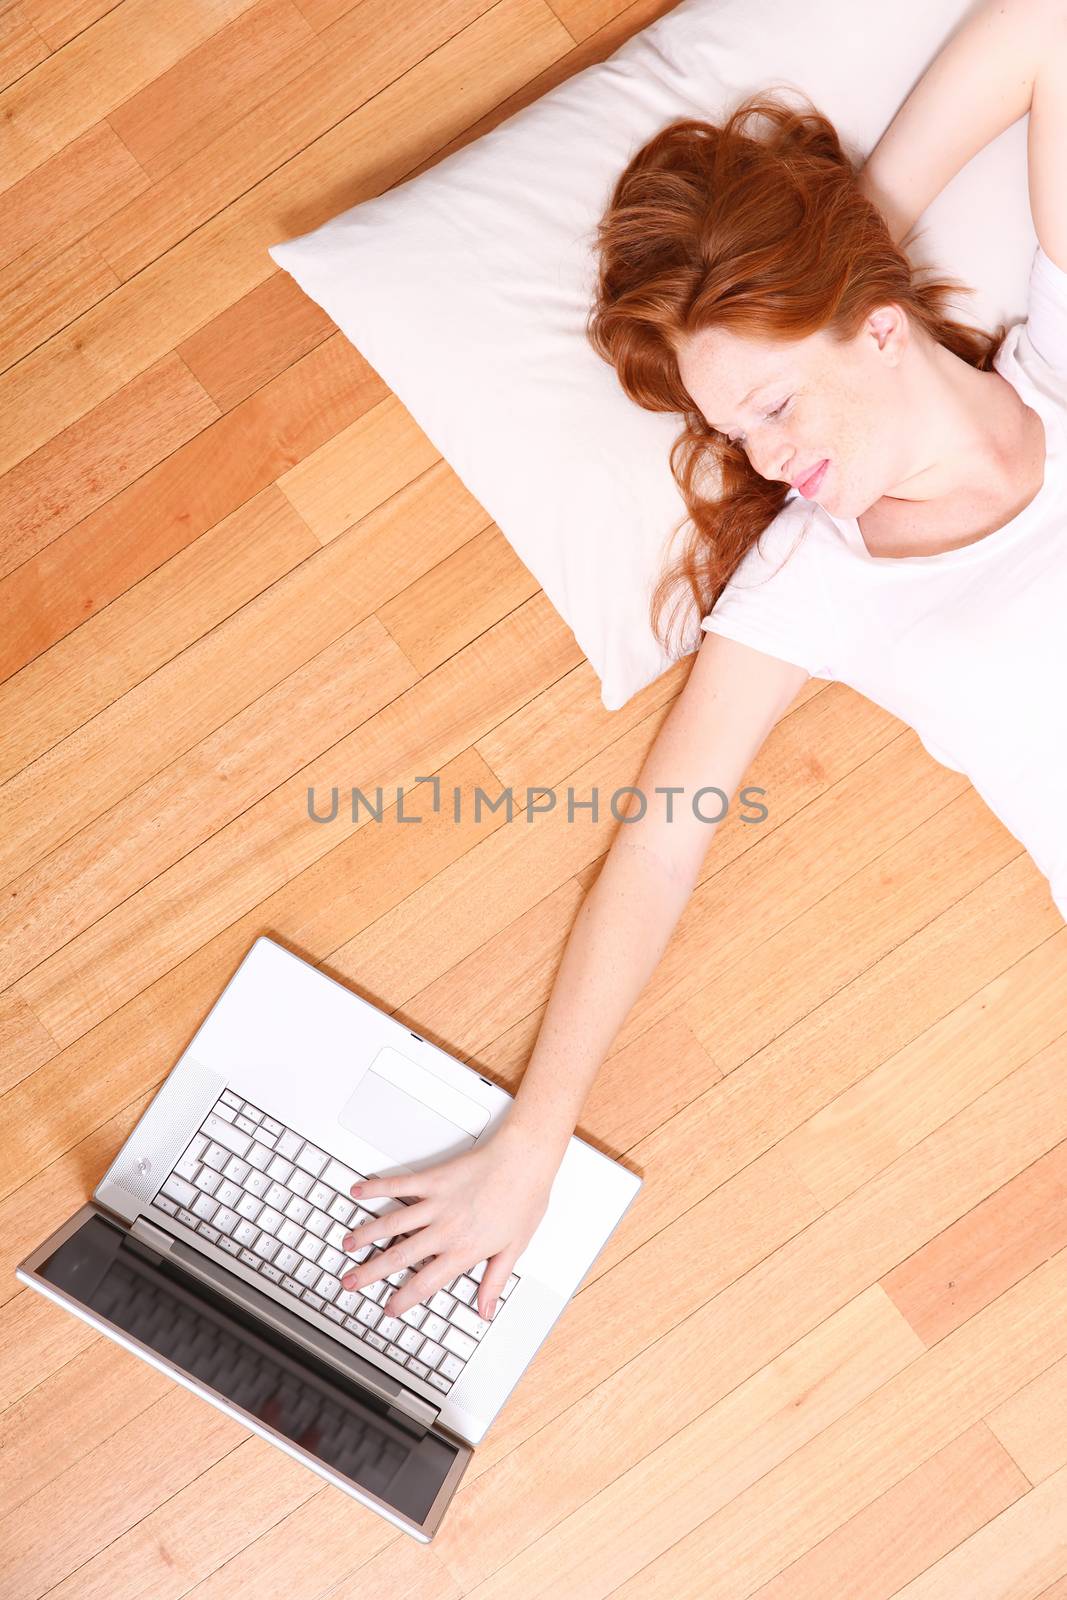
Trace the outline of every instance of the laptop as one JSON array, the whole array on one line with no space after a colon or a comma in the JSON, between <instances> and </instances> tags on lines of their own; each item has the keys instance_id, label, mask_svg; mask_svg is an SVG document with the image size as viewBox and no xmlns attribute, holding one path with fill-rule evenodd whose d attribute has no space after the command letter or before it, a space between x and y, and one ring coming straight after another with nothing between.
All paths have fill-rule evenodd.
<instances>
[{"instance_id":1,"label":"laptop","mask_svg":"<svg viewBox=\"0 0 1067 1600\"><path fill-rule=\"evenodd\" d=\"M512 1095L267 936L257 938L86 1204L18 1266L17 1277L202 1397L417 1539L430 1542L479 1443L644 1181L579 1137L572 1135L553 1183L546 1212L503 1289L490 1322L476 1312L482 1261L397 1318L388 1316L388 1298L415 1267L350 1292L341 1287L342 1274L390 1247L392 1215L411 1202L383 1196L354 1201L348 1190L360 1178L421 1169L469 1149L492 1134L512 1103ZM343 1251L343 1235L375 1214L383 1218L382 1237L350 1256Z\"/></svg>"}]
</instances>

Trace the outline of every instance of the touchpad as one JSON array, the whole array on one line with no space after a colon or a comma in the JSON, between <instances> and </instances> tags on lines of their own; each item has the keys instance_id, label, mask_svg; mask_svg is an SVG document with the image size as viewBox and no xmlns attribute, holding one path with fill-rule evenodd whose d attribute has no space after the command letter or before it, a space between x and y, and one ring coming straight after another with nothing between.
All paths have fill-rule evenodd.
<instances>
[{"instance_id":1,"label":"touchpad","mask_svg":"<svg viewBox=\"0 0 1067 1600\"><path fill-rule=\"evenodd\" d=\"M489 1119L488 1110L389 1046L380 1050L339 1113L339 1122L360 1138L401 1164L446 1159L471 1147Z\"/></svg>"}]
</instances>

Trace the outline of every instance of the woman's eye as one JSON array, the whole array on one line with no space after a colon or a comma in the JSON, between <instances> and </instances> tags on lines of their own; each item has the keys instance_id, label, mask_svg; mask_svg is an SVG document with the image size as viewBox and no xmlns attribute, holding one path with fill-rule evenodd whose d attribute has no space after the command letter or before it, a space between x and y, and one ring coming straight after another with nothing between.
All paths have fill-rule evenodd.
<instances>
[{"instance_id":1,"label":"woman's eye","mask_svg":"<svg viewBox=\"0 0 1067 1600\"><path fill-rule=\"evenodd\" d=\"M766 414L766 420L773 420L778 418L784 411L794 396L789 396L776 408L771 412ZM739 447L745 445L745 435L742 434L737 436L726 435L729 442Z\"/></svg>"}]
</instances>

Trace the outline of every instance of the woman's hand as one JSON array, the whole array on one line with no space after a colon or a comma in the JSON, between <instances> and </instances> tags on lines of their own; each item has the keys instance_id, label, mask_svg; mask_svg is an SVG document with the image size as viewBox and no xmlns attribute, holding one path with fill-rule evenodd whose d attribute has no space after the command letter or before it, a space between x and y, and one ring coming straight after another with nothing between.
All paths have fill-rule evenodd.
<instances>
[{"instance_id":1,"label":"woman's hand","mask_svg":"<svg viewBox=\"0 0 1067 1600\"><path fill-rule=\"evenodd\" d=\"M491 1318L497 1297L545 1213L558 1161L554 1164L539 1147L505 1122L485 1143L422 1171L368 1180L351 1188L356 1203L366 1196L417 1197L416 1203L378 1215L350 1230L343 1245L350 1254L377 1239L392 1238L394 1242L342 1276L343 1289L361 1289L419 1261L426 1264L394 1291L383 1309L395 1318L483 1260L487 1263L478 1292L478 1312L484 1320Z\"/></svg>"}]
</instances>

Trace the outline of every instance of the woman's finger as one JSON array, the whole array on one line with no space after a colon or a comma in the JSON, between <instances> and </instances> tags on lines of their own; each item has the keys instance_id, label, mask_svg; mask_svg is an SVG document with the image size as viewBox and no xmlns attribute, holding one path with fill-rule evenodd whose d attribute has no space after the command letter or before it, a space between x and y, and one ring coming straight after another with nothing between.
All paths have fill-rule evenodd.
<instances>
[{"instance_id":1,"label":"woman's finger","mask_svg":"<svg viewBox=\"0 0 1067 1600\"><path fill-rule=\"evenodd\" d=\"M402 1208L396 1212L389 1212L380 1217L372 1217L348 1230L343 1241L344 1248L351 1253L366 1243L372 1243L379 1239L395 1239L401 1235L401 1228L406 1235L428 1224L432 1220L433 1210L422 1203ZM391 1227L390 1223L396 1223L396 1227Z\"/></svg>"},{"instance_id":2,"label":"woman's finger","mask_svg":"<svg viewBox=\"0 0 1067 1600\"><path fill-rule=\"evenodd\" d=\"M399 1317L411 1306L428 1301L437 1290L452 1282L459 1274L459 1270L453 1258L444 1259L438 1256L409 1278L387 1298L382 1307L385 1315Z\"/></svg>"},{"instance_id":3,"label":"woman's finger","mask_svg":"<svg viewBox=\"0 0 1067 1600\"><path fill-rule=\"evenodd\" d=\"M432 1253L432 1241L420 1240L403 1241L359 1264L341 1276L342 1285L346 1290L361 1289L365 1286L385 1279L392 1273L407 1267L420 1260L428 1253Z\"/></svg>"},{"instance_id":4,"label":"woman's finger","mask_svg":"<svg viewBox=\"0 0 1067 1600\"><path fill-rule=\"evenodd\" d=\"M421 1171L412 1172L404 1171L390 1175L369 1177L351 1186L350 1193L356 1200L362 1195L379 1197L384 1196L399 1197L413 1195L420 1197L429 1192L428 1186L432 1181L436 1169L431 1168Z\"/></svg>"}]
</instances>

